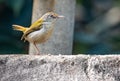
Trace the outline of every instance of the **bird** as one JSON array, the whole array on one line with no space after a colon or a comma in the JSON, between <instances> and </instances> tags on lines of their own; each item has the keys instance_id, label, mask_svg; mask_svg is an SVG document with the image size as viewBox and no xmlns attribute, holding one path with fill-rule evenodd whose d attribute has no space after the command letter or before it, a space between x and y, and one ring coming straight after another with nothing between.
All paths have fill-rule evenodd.
<instances>
[{"instance_id":1,"label":"bird","mask_svg":"<svg viewBox=\"0 0 120 81\"><path fill-rule=\"evenodd\" d=\"M26 27L18 25L13 24L12 26L14 30L21 31L23 34L21 38L21 40L24 40L24 42L27 41L32 44L35 50L37 55L41 54L40 53L40 50L38 49L37 44L40 44L45 42L49 39L52 34L54 27L54 25L57 19L58 20L60 18L64 18L64 16L60 15L56 14L58 13L52 12L48 12L46 13L32 24L28 27Z\"/></svg>"}]
</instances>

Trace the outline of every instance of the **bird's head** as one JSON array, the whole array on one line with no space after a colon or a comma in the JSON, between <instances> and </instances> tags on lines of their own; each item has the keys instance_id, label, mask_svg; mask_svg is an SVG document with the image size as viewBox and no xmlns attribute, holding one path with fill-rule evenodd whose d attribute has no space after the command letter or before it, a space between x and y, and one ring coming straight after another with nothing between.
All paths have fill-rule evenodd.
<instances>
[{"instance_id":1,"label":"bird's head","mask_svg":"<svg viewBox=\"0 0 120 81\"><path fill-rule=\"evenodd\" d=\"M64 16L56 14L57 13L51 12L49 12L45 14L41 17L43 20L43 22L54 22L58 19L61 18L65 17Z\"/></svg>"}]
</instances>

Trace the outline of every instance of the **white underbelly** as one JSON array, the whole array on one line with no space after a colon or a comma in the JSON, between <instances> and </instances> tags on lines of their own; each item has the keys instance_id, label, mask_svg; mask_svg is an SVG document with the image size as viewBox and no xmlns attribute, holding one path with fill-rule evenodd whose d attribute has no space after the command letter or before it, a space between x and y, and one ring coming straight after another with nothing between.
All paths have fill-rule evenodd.
<instances>
[{"instance_id":1,"label":"white underbelly","mask_svg":"<svg viewBox=\"0 0 120 81\"><path fill-rule=\"evenodd\" d=\"M28 42L33 42L40 43L44 42L48 39L52 32L52 29L49 29L47 30L43 28L39 30L31 33L27 36L26 40L30 41Z\"/></svg>"}]
</instances>

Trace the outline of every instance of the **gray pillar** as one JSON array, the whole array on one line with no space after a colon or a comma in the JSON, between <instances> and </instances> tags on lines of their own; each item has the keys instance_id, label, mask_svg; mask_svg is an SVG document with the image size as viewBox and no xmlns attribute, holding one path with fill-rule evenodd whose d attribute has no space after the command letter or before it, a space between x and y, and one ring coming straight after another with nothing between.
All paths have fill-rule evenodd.
<instances>
[{"instance_id":1,"label":"gray pillar","mask_svg":"<svg viewBox=\"0 0 120 81\"><path fill-rule=\"evenodd\" d=\"M38 44L38 46L40 50L41 54L72 54L72 49L73 39L74 23L75 7L75 0L34 0L33 7L33 11L32 22L33 22L39 18L45 13L49 11L53 11L61 15L64 15L65 17L64 19L60 19L56 22L53 33L52 34L52 35L48 41L42 44ZM35 50L33 49L32 45L30 45L30 49L29 53L31 54L35 54Z\"/></svg>"}]
</instances>

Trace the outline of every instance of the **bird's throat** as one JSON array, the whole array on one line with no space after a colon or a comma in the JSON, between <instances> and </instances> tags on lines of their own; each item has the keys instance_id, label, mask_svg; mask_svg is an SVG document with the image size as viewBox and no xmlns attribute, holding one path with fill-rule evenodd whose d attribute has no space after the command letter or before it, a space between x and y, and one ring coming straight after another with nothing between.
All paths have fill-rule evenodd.
<instances>
[{"instance_id":1,"label":"bird's throat","mask_svg":"<svg viewBox=\"0 0 120 81\"><path fill-rule=\"evenodd\" d=\"M43 24L43 28L48 29L50 29L52 25L52 22L44 22Z\"/></svg>"}]
</instances>

